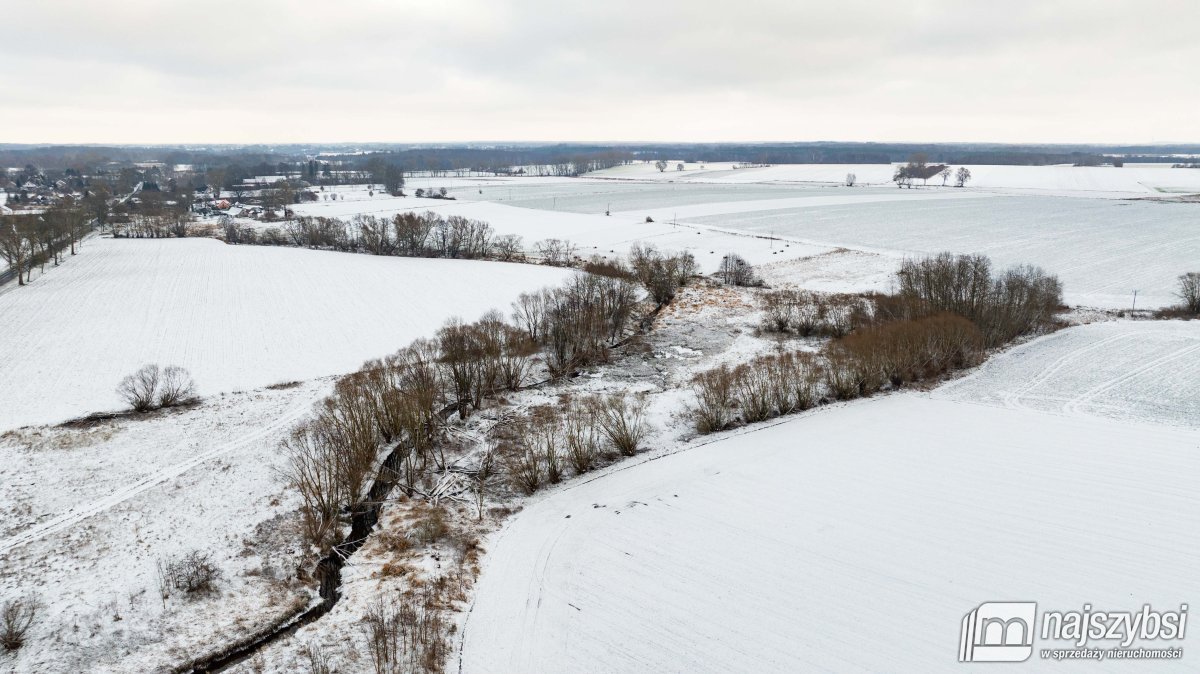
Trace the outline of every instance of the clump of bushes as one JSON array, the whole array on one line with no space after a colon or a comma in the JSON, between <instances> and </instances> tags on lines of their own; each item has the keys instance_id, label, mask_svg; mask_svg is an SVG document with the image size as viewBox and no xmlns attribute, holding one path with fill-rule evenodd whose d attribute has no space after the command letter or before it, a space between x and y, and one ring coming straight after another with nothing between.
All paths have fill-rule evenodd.
<instances>
[{"instance_id":1,"label":"clump of bushes","mask_svg":"<svg viewBox=\"0 0 1200 674\"><path fill-rule=\"evenodd\" d=\"M767 331L834 335L817 356L804 352L763 357L731 369L724 365L695 376L693 383L696 401L690 412L699 433L719 431L739 420L748 424L809 407L825 399L846 400L937 378L955 370L972 367L982 362L986 349L1006 343L1019 336L1053 327L1055 312L1061 307L1061 285L1057 278L1031 266L1019 266L993 276L988 257L943 254L902 264L898 293L837 300L799 291L774 291L763 295L764 327Z\"/></svg>"},{"instance_id":2,"label":"clump of bushes","mask_svg":"<svg viewBox=\"0 0 1200 674\"><path fill-rule=\"evenodd\" d=\"M767 332L802 336L839 337L849 333L854 325L864 322L869 308L869 302L861 296L842 294L825 294L808 291L784 289L765 292L760 298L760 306L764 315L762 329Z\"/></svg>"},{"instance_id":3,"label":"clump of bushes","mask_svg":"<svg viewBox=\"0 0 1200 674\"><path fill-rule=\"evenodd\" d=\"M644 413L644 401L638 396L623 393L604 396L593 396L530 410L526 418L518 420L496 431L498 451L510 484L519 491L531 495L544 485L558 483L566 476L568 468L578 475L593 469L608 450L609 455L633 456L640 449L648 430Z\"/></svg>"},{"instance_id":4,"label":"clump of bushes","mask_svg":"<svg viewBox=\"0 0 1200 674\"><path fill-rule=\"evenodd\" d=\"M435 583L421 583L412 591L397 596L389 600L381 599L369 609L362 623L367 642L371 665L375 674L399 674L411 672L443 672L451 648L450 639L452 624L446 619Z\"/></svg>"},{"instance_id":5,"label":"clump of bushes","mask_svg":"<svg viewBox=\"0 0 1200 674\"><path fill-rule=\"evenodd\" d=\"M148 364L123 379L116 392L127 402L134 411L143 412L184 404L194 400L195 385L190 375L185 369L175 366L168 366L164 370L153 364Z\"/></svg>"},{"instance_id":6,"label":"clump of bushes","mask_svg":"<svg viewBox=\"0 0 1200 674\"><path fill-rule=\"evenodd\" d=\"M669 303L675 296L679 288L685 286L689 279L696 275L698 268L694 257L689 253L662 253L650 244L636 244L630 249L629 258L633 273L641 284L646 289L654 303L660 307Z\"/></svg>"},{"instance_id":7,"label":"clump of bushes","mask_svg":"<svg viewBox=\"0 0 1200 674\"><path fill-rule=\"evenodd\" d=\"M827 359L826 385L836 399L846 399L873 394L887 384L896 387L915 382L937 378L951 371L974 366L983 361L983 335L972 322L953 314L944 313L912 320L894 321L867 327L829 343L824 351Z\"/></svg>"},{"instance_id":8,"label":"clump of bushes","mask_svg":"<svg viewBox=\"0 0 1200 674\"><path fill-rule=\"evenodd\" d=\"M817 401L816 388L821 369L812 353L800 351L761 356L734 368L724 365L696 374L691 385L697 401L689 411L698 432L707 433L723 430L738 422L751 423L810 408Z\"/></svg>"},{"instance_id":9,"label":"clump of bushes","mask_svg":"<svg viewBox=\"0 0 1200 674\"><path fill-rule=\"evenodd\" d=\"M173 591L179 591L192 598L214 593L218 582L222 576L222 572L212 559L211 553L193 550L178 557L160 559L158 563L159 585L162 598L164 603Z\"/></svg>"},{"instance_id":10,"label":"clump of bushes","mask_svg":"<svg viewBox=\"0 0 1200 674\"><path fill-rule=\"evenodd\" d=\"M889 305L902 314L884 318L907 319L944 312L957 314L973 322L982 334L985 347L992 348L1004 344L1019 336L1037 331L1052 323L1054 315L1062 306L1062 286L1058 279L1033 266L1015 266L999 274L992 274L990 259L982 255L957 255L943 253L932 257L905 260L898 274L899 286L896 300Z\"/></svg>"}]
</instances>

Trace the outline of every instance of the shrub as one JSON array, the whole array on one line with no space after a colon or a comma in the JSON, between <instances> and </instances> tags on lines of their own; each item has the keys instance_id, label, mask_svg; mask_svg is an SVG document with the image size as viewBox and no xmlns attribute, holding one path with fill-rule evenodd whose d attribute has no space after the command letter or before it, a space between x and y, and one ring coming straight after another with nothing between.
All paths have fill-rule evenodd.
<instances>
[{"instance_id":1,"label":"shrub","mask_svg":"<svg viewBox=\"0 0 1200 674\"><path fill-rule=\"evenodd\" d=\"M864 322L868 303L860 296L841 294L823 294L800 290L785 290L767 291L760 298L760 306L764 313L763 329L768 332L783 333L794 333L800 336L811 336L816 335L837 337L849 333L855 324Z\"/></svg>"},{"instance_id":2,"label":"shrub","mask_svg":"<svg viewBox=\"0 0 1200 674\"><path fill-rule=\"evenodd\" d=\"M159 560L158 567L160 583L165 599L170 590L177 590L193 597L209 594L216 591L216 584L223 575L213 561L211 553L194 550L179 557Z\"/></svg>"},{"instance_id":3,"label":"shrub","mask_svg":"<svg viewBox=\"0 0 1200 674\"><path fill-rule=\"evenodd\" d=\"M597 411L594 406L573 402L569 406L564 417L564 440L567 450L567 458L577 475L585 473L593 467L598 457L599 447Z\"/></svg>"},{"instance_id":4,"label":"shrub","mask_svg":"<svg viewBox=\"0 0 1200 674\"><path fill-rule=\"evenodd\" d=\"M417 522L413 529L413 536L416 541L422 544L429 545L445 537L449 530L445 520L444 512L441 508L435 507L428 510Z\"/></svg>"},{"instance_id":5,"label":"shrub","mask_svg":"<svg viewBox=\"0 0 1200 674\"><path fill-rule=\"evenodd\" d=\"M34 623L41 608L41 603L36 597L29 596L7 600L0 611L0 645L7 651L17 651L24 645L28 631Z\"/></svg>"},{"instance_id":6,"label":"shrub","mask_svg":"<svg viewBox=\"0 0 1200 674\"><path fill-rule=\"evenodd\" d=\"M654 246L646 244L636 244L630 249L629 258L634 274L656 304L661 307L673 300L679 288L685 285L689 279L697 273L697 267L694 257L688 252L665 254L659 252Z\"/></svg>"},{"instance_id":7,"label":"shrub","mask_svg":"<svg viewBox=\"0 0 1200 674\"><path fill-rule=\"evenodd\" d=\"M699 373L693 377L692 386L696 399L696 406L691 409L691 415L698 431L702 433L711 433L725 429L731 421L730 409L733 398L733 373L727 365L723 364L715 368Z\"/></svg>"},{"instance_id":8,"label":"shrub","mask_svg":"<svg viewBox=\"0 0 1200 674\"><path fill-rule=\"evenodd\" d=\"M525 441L527 450L533 454L540 457L543 465L545 479L552 484L560 482L563 476L563 465L558 449L560 441L560 432L558 414L552 407L544 407L533 410L530 420L526 427Z\"/></svg>"},{"instance_id":9,"label":"shrub","mask_svg":"<svg viewBox=\"0 0 1200 674\"><path fill-rule=\"evenodd\" d=\"M827 354L827 366L824 371L824 383L830 395L836 400L848 400L861 396L861 387L858 379L850 366L850 356L842 352L834 351Z\"/></svg>"},{"instance_id":10,"label":"shrub","mask_svg":"<svg viewBox=\"0 0 1200 674\"><path fill-rule=\"evenodd\" d=\"M309 674L332 674L334 670L329 656L318 644L312 643L308 643L301 649L307 661Z\"/></svg>"},{"instance_id":11,"label":"shrub","mask_svg":"<svg viewBox=\"0 0 1200 674\"><path fill-rule=\"evenodd\" d=\"M510 482L516 488L527 494L533 494L541 485L543 477L541 456L527 438L528 432L527 426L523 423L514 425L513 432L517 439L514 445L510 447L503 460L503 464Z\"/></svg>"},{"instance_id":12,"label":"shrub","mask_svg":"<svg viewBox=\"0 0 1200 674\"><path fill-rule=\"evenodd\" d=\"M600 428L610 443L621 455L632 456L636 453L647 431L644 416L644 400L623 393L611 395L598 401L598 419Z\"/></svg>"},{"instance_id":13,"label":"shrub","mask_svg":"<svg viewBox=\"0 0 1200 674\"><path fill-rule=\"evenodd\" d=\"M825 378L832 394L840 400L873 393L888 383L897 387L912 382L939 377L947 372L977 365L983 358L983 336L973 323L958 315L944 313L913 320L894 321L867 327L828 344L825 349L829 365Z\"/></svg>"},{"instance_id":14,"label":"shrub","mask_svg":"<svg viewBox=\"0 0 1200 674\"><path fill-rule=\"evenodd\" d=\"M770 419L774 410L770 379L763 361L758 360L749 364L739 365L733 372L734 385L733 390L735 400L742 413L744 421L751 423Z\"/></svg>"},{"instance_id":15,"label":"shrub","mask_svg":"<svg viewBox=\"0 0 1200 674\"><path fill-rule=\"evenodd\" d=\"M816 403L816 381L817 369L812 355L806 352L784 353L762 359L761 363L766 372L775 409L781 415L808 409Z\"/></svg>"},{"instance_id":16,"label":"shrub","mask_svg":"<svg viewBox=\"0 0 1200 674\"><path fill-rule=\"evenodd\" d=\"M363 622L371 664L375 674L404 674L410 672L442 672L445 668L445 662L450 650L450 635L453 625L445 619L439 604L437 592L427 583L412 592L399 595L391 600L380 599L368 611Z\"/></svg>"}]
</instances>

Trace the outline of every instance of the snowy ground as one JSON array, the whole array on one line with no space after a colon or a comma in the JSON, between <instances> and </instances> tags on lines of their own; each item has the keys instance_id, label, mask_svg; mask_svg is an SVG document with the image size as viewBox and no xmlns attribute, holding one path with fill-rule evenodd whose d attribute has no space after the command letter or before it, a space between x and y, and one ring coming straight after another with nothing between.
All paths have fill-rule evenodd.
<instances>
[{"instance_id":1,"label":"snowy ground","mask_svg":"<svg viewBox=\"0 0 1200 674\"><path fill-rule=\"evenodd\" d=\"M610 216L538 210L491 202L449 201L408 198L387 198L364 202L342 201L307 204L295 207L296 214L348 218L359 213L387 217L406 211L431 211L446 217L456 215L489 222L497 234L515 234L523 237L525 246L531 249L539 241L550 238L566 239L576 245L580 256L599 255L609 257L625 255L633 244L639 242L652 244L669 251L687 250L693 253L706 273L715 271L726 253L737 252L753 264L766 264L783 259L792 259L832 251L834 246L804 244L797 242L773 241L766 237L716 228L674 224L664 219L646 223L644 215L618 214Z\"/></svg>"},{"instance_id":2,"label":"snowy ground","mask_svg":"<svg viewBox=\"0 0 1200 674\"><path fill-rule=\"evenodd\" d=\"M1119 321L1086 325L1052 334L1014 348L993 359L971 375L939 388L933 396L940 399L982 403L1014 409L1029 409L1076 417L1101 416L1124 421L1200 428L1200 321Z\"/></svg>"},{"instance_id":3,"label":"snowy ground","mask_svg":"<svg viewBox=\"0 0 1200 674\"><path fill-rule=\"evenodd\" d=\"M833 185L689 182L666 184L637 173L638 180L541 181L535 178L511 179L506 186L454 189L458 202L406 199L328 202L298 206L298 212L346 217L363 211L381 215L428 208L446 215L457 214L489 221L498 232L521 234L529 245L543 238L567 238L578 244L582 253L617 254L639 239L693 252L706 271L714 270L725 252L737 252L753 264L775 267L764 275L778 283L817 280L819 289L854 291L887 289L880 279L895 271L899 259L944 251L988 254L999 267L1026 263L1039 265L1062 279L1068 304L1117 309L1130 308L1137 289L1137 307L1154 308L1174 304L1177 276L1192 268L1200 252L1200 234L1192 225L1199 205L1118 199L1103 190L1081 190L1071 199L1052 191L936 188L909 190L878 187L837 187ZM1123 171L1127 169L1059 167L976 167L1012 173L1012 184L1029 184L1036 175L1066 184L1071 171ZM1160 168L1133 168L1131 175L1192 176L1187 170ZM815 167L785 166L769 168L802 173ZM820 255L839 248L851 255ZM852 273L860 262L862 274Z\"/></svg>"},{"instance_id":4,"label":"snowy ground","mask_svg":"<svg viewBox=\"0 0 1200 674\"><path fill-rule=\"evenodd\" d=\"M1116 611L1138 611L1144 602L1171 610L1200 593L1191 556L1200 539L1200 511L1192 486L1200 476L1200 431L999 408L904 393L821 410L612 469L601 477L574 482L526 508L495 536L464 628L463 673L591 671L600 662L610 672L659 671L955 671L960 622L965 613L984 601L1035 600L1044 608L1079 610L1086 603ZM1179 662L1154 665L1179 672Z\"/></svg>"},{"instance_id":5,"label":"snowy ground","mask_svg":"<svg viewBox=\"0 0 1200 674\"><path fill-rule=\"evenodd\" d=\"M103 422L89 428L34 428L0 434L0 583L0 597L36 594L46 606L17 662L0 656L0 672L129 672L168 671L172 666L270 623L308 599L307 590L295 581L301 548L293 517L299 501L276 475L282 459L277 443L329 388L330 381L322 379L289 388L216 396L197 407L138 418ZM210 552L223 573L217 596L188 599L178 593L164 604L158 590L157 562L196 549Z\"/></svg>"},{"instance_id":6,"label":"snowy ground","mask_svg":"<svg viewBox=\"0 0 1200 674\"><path fill-rule=\"evenodd\" d=\"M735 213L693 218L694 223L824 245L833 245L916 256L945 251L988 254L998 267L1027 263L1038 265L1062 279L1068 304L1112 308L1130 308L1134 290L1138 290L1138 308L1160 307L1177 302L1173 294L1177 276L1194 267L1200 252L1200 231L1192 224L1199 213L1195 204L1156 203L1050 197L1000 197L873 203Z\"/></svg>"},{"instance_id":7,"label":"snowy ground","mask_svg":"<svg viewBox=\"0 0 1200 674\"><path fill-rule=\"evenodd\" d=\"M967 165L972 175L967 189L1029 194L1044 194L1115 198L1200 192L1200 171L1192 169L1172 169L1168 164L1128 164L1124 167L1024 166ZM829 164L784 164L753 168L734 168L731 163L685 164L685 171L675 171L677 162L670 162L669 169L661 173L650 163L638 163L591 173L592 177L647 181L747 183L809 183L842 184L848 173L855 173L859 185L887 185L891 182L895 166L888 164L849 165ZM941 178L931 178L926 184L941 186Z\"/></svg>"},{"instance_id":8,"label":"snowy ground","mask_svg":"<svg viewBox=\"0 0 1200 674\"><path fill-rule=\"evenodd\" d=\"M0 430L31 423L45 423L123 407L114 390L121 378L147 362L186 367L195 378L200 394L208 395L352 371L366 359L384 356L416 338L430 335L451 315L473 320L491 308L506 309L520 292L556 284L569 272L531 265L378 257L286 248L226 245L210 239L140 240L96 239L78 256L24 288L0 294L0 353L6 354L0 365Z\"/></svg>"},{"instance_id":9,"label":"snowy ground","mask_svg":"<svg viewBox=\"0 0 1200 674\"><path fill-rule=\"evenodd\" d=\"M698 441L681 415L691 374L717 363L737 364L776 346L756 335L757 313L752 291L690 288L662 315L644 344L633 342L616 362L562 385L509 397L516 409L552 402L562 393L648 391L653 430L648 453L539 495L490 540L477 600L464 621L463 671L662 671L937 670L953 668L961 615L983 601L1026 597L1052 608L1077 609L1086 601L1113 610L1176 606L1200 589L1189 570L1200 518L1191 486L1199 476L1200 323L1113 322L1077 327L1026 343L930 394L904 393L832 408ZM519 291L555 284L568 272L527 265L376 257L282 248L226 246L209 240L98 240L24 289L0 289L0 377L0 430L121 407L113 390L120 378L147 361L188 367L206 398L200 407L80 429L26 427L0 436L0 598L35 590L49 606L19 661L0 659L0 671L156 671L229 642L293 609L308 596L296 578L295 504L277 480L278 440L329 387L329 378L435 331L446 317L506 308ZM636 241L692 251L707 272L729 251L746 256L769 283L829 291L887 290L902 256L943 250L989 253L999 265L1032 261L1061 276L1072 303L1120 307L1137 287L1139 308L1170 303L1175 276L1192 268L1200 250L1193 205L1119 201L1112 197L1175 193L1200 173L1159 168L973 167L973 187L903 191L881 186L837 187L848 169L864 184L889 180L891 167L779 166L751 170L716 164L663 173L636 164L585 178L420 178L406 188L446 186L457 201L395 198L355 186L332 188L340 199L298 205L297 213L337 217L425 210L486 220L501 234L572 240L582 254L621 255ZM392 552L373 540L346 569L345 598L329 615L267 651L270 672L306 667L301 645L323 643L347 672L364 669L361 617L379 597L407 586L382 571ZM210 550L224 571L220 600L158 600L154 562L192 547ZM402 508L387 507L381 533L402 536L411 525ZM419 561L440 568L448 551L435 545ZM466 425L462 435L478 438L486 425ZM259 671L260 659L234 671Z\"/></svg>"}]
</instances>

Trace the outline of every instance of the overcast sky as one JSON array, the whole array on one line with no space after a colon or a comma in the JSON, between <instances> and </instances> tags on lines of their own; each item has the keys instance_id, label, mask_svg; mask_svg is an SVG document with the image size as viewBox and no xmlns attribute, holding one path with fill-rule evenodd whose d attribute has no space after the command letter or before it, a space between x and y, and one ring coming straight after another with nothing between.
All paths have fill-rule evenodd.
<instances>
[{"instance_id":1,"label":"overcast sky","mask_svg":"<svg viewBox=\"0 0 1200 674\"><path fill-rule=\"evenodd\" d=\"M752 141L816 140L1062 142L1200 141L1200 3L1196 0L942 0L874 1L850 0L422 0L118 0L30 0L6 3L0 15L0 142L100 142L104 143L539 140Z\"/></svg>"}]
</instances>

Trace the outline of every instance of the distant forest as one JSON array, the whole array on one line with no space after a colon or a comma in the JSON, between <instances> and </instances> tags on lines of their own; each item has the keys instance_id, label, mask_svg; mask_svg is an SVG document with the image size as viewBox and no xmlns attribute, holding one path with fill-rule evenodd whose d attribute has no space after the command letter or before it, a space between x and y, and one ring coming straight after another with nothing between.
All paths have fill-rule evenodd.
<instances>
[{"instance_id":1,"label":"distant forest","mask_svg":"<svg viewBox=\"0 0 1200 674\"><path fill-rule=\"evenodd\" d=\"M463 171L504 172L519 166L573 167L571 173L608 167L635 160L727 161L753 164L832 163L882 164L906 161L916 153L924 153L932 163L1032 165L1064 164L1095 165L1110 163L1113 157L1122 157L1125 163L1177 163L1181 156L1200 156L1200 145L1138 146L1068 145L1014 145L971 143L924 144L920 143L805 142L797 143L547 143L380 144L148 146L0 145L0 168L34 166L40 169L88 171L101 167L149 162L192 165L198 168L244 166L247 176L294 169L299 163L309 163L316 172L328 164L344 169L371 170L367 164L384 162L407 173Z\"/></svg>"}]
</instances>

